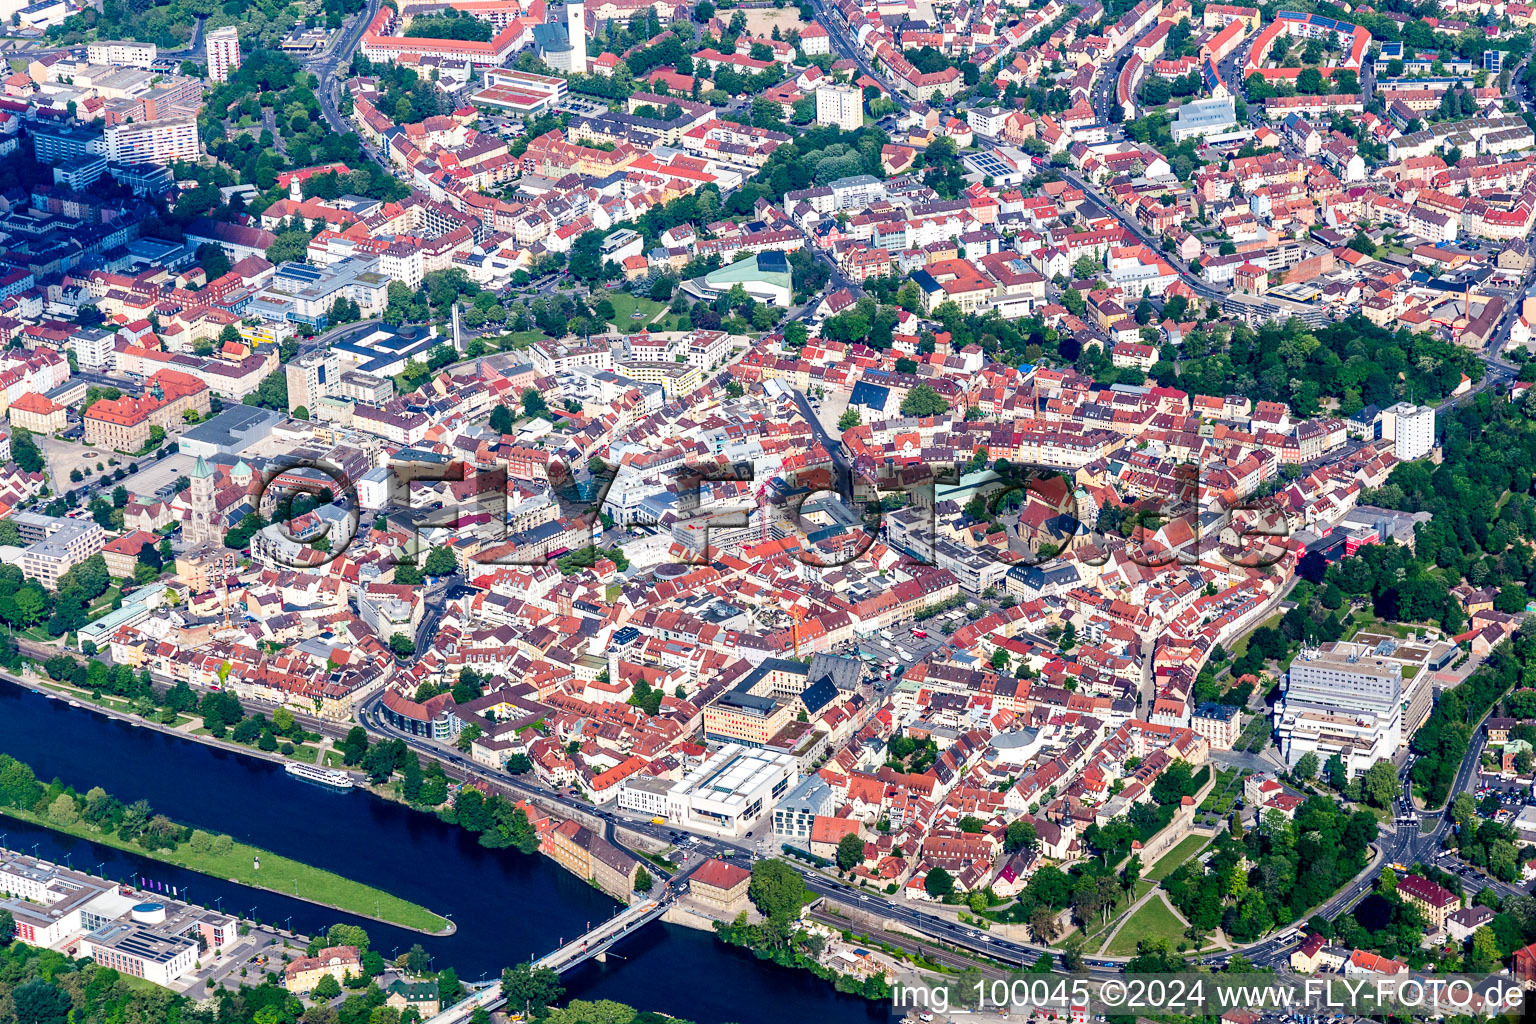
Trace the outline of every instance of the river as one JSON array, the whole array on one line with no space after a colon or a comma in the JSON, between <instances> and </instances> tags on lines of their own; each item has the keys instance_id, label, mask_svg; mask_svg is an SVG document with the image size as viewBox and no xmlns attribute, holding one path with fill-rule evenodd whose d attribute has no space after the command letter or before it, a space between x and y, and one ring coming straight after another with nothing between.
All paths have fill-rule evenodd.
<instances>
[{"instance_id":1,"label":"river","mask_svg":"<svg viewBox=\"0 0 1536 1024\"><path fill-rule=\"evenodd\" d=\"M470 982L545 953L616 910L616 902L542 857L483 849L472 836L433 817L359 791L337 792L291 778L275 763L125 723L6 683L0 685L0 750L32 765L41 780L61 779L81 791L98 784L128 803L141 798L178 821L220 833L382 888L452 918L458 930L448 937L430 937L156 862L10 819L0 819L4 845L55 859L121 880L146 878L187 891L191 899L311 934L339 920L366 926L375 948L388 955L419 941L440 967L451 965ZM786 1021L862 1024L890 1019L887 1006L843 995L808 974L762 962L701 932L657 922L619 944L606 964L587 963L562 979L570 997L613 999L707 1024L775 1024Z\"/></svg>"}]
</instances>

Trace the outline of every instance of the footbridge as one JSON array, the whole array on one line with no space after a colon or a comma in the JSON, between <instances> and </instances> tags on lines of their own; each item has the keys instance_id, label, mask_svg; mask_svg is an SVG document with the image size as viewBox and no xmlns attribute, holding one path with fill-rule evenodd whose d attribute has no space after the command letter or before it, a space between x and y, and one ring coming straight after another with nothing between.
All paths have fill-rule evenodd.
<instances>
[{"instance_id":1,"label":"footbridge","mask_svg":"<svg viewBox=\"0 0 1536 1024\"><path fill-rule=\"evenodd\" d=\"M663 902L648 899L625 908L621 912L591 928L585 933L533 962L534 969L546 968L562 974L593 958L602 958L616 942L662 916L666 908ZM425 1024L465 1024L478 1007L489 1011L503 1006L507 1001L497 980L429 1019Z\"/></svg>"}]
</instances>

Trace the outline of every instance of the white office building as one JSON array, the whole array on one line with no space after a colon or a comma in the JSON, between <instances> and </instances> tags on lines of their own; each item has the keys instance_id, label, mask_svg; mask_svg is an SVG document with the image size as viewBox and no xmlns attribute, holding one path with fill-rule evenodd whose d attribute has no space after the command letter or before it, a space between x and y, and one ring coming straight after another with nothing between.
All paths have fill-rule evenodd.
<instances>
[{"instance_id":1,"label":"white office building","mask_svg":"<svg viewBox=\"0 0 1536 1024\"><path fill-rule=\"evenodd\" d=\"M668 793L666 816L671 823L728 836L740 836L754 829L798 780L797 759L790 754L728 743L724 745L689 775L672 785Z\"/></svg>"},{"instance_id":2,"label":"white office building","mask_svg":"<svg viewBox=\"0 0 1536 1024\"><path fill-rule=\"evenodd\" d=\"M665 818L668 812L669 793L674 784L668 780L641 773L633 775L621 782L617 788L617 800L619 808L655 818Z\"/></svg>"},{"instance_id":3,"label":"white office building","mask_svg":"<svg viewBox=\"0 0 1536 1024\"><path fill-rule=\"evenodd\" d=\"M158 49L154 42L126 41L99 41L88 44L87 55L89 63L95 65L109 65L130 66L149 69L157 57Z\"/></svg>"},{"instance_id":4,"label":"white office building","mask_svg":"<svg viewBox=\"0 0 1536 1024\"><path fill-rule=\"evenodd\" d=\"M1383 411L1381 420L1382 438L1393 442L1395 455L1405 461L1421 458L1429 454L1434 447L1435 429L1435 412L1433 408L1400 402Z\"/></svg>"},{"instance_id":5,"label":"white office building","mask_svg":"<svg viewBox=\"0 0 1536 1024\"><path fill-rule=\"evenodd\" d=\"M1364 772L1379 760L1395 756L1402 742L1402 720L1405 702L1401 665L1397 662L1351 650L1327 652L1305 647L1288 671L1284 693L1275 708L1275 726L1285 762L1293 767L1304 754L1312 752L1323 762L1338 754L1351 777Z\"/></svg>"}]
</instances>

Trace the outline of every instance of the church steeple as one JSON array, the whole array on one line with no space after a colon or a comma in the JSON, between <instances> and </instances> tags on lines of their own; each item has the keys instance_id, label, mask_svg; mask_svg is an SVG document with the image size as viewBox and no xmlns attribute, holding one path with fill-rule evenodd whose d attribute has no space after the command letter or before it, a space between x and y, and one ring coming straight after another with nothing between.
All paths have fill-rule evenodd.
<instances>
[{"instance_id":1,"label":"church steeple","mask_svg":"<svg viewBox=\"0 0 1536 1024\"><path fill-rule=\"evenodd\" d=\"M214 524L216 512L215 485L214 474L203 457L199 455L190 474L190 494L191 514L183 529L184 537L189 548L194 549L209 545L222 545L223 537Z\"/></svg>"}]
</instances>

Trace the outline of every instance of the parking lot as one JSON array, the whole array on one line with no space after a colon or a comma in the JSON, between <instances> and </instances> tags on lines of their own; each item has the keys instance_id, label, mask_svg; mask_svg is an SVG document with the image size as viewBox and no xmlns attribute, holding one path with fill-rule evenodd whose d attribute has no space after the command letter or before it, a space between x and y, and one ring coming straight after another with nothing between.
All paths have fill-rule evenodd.
<instances>
[{"instance_id":1,"label":"parking lot","mask_svg":"<svg viewBox=\"0 0 1536 1024\"><path fill-rule=\"evenodd\" d=\"M169 499L156 495L161 489L170 487L178 477L188 475L196 461L192 456L176 453L157 461L151 458L142 458L136 461L141 471L129 476L122 482L130 494L149 501Z\"/></svg>"},{"instance_id":2,"label":"parking lot","mask_svg":"<svg viewBox=\"0 0 1536 1024\"><path fill-rule=\"evenodd\" d=\"M871 668L883 675L889 671L894 679L898 668L904 671L944 645L946 637L939 629L942 616L916 626L919 631L928 633L926 637L915 636L909 629L888 629L861 639L857 643L858 652L865 657ZM959 620L949 620L957 623L965 621L965 613L959 612Z\"/></svg>"}]
</instances>

